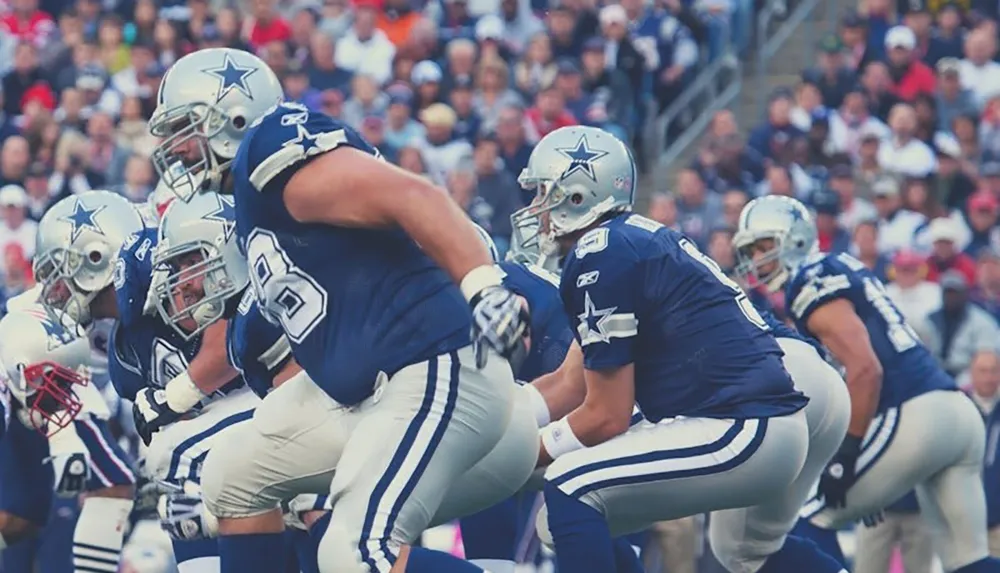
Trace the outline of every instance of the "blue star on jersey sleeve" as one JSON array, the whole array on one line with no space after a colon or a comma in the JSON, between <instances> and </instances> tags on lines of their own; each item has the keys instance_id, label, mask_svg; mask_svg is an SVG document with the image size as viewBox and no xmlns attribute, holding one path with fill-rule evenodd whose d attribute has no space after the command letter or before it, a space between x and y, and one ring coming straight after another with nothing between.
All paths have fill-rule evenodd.
<instances>
[{"instance_id":1,"label":"blue star on jersey sleeve","mask_svg":"<svg viewBox=\"0 0 1000 573\"><path fill-rule=\"evenodd\" d=\"M637 303L638 266L629 245L616 241L606 227L598 227L580 239L573 253L569 255L564 268L560 289L566 313L584 354L584 366L591 370L608 370L635 362L636 338L638 332Z\"/></svg>"},{"instance_id":2,"label":"blue star on jersey sleeve","mask_svg":"<svg viewBox=\"0 0 1000 573\"><path fill-rule=\"evenodd\" d=\"M249 182L256 191L265 191L271 184L286 181L310 159L343 146L352 147L377 156L378 152L353 129L345 124L324 114L312 112L303 106L292 103L283 103L260 120L249 132L239 150L237 160L246 160ZM284 187L277 183L276 188Z\"/></svg>"}]
</instances>

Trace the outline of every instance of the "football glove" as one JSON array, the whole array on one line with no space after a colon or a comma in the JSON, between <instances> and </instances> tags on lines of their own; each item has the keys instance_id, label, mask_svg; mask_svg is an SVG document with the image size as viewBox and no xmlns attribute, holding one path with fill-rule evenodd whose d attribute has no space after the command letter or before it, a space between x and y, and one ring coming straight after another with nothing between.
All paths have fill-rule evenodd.
<instances>
[{"instance_id":1,"label":"football glove","mask_svg":"<svg viewBox=\"0 0 1000 573\"><path fill-rule=\"evenodd\" d=\"M847 503L846 499L848 490L852 487L856 479L855 468L861 447L861 438L847 435L838 451L829 462L820 478L818 489L819 493L823 496L826 506L833 509L845 507Z\"/></svg>"},{"instance_id":2,"label":"football glove","mask_svg":"<svg viewBox=\"0 0 1000 573\"><path fill-rule=\"evenodd\" d=\"M152 435L171 423L175 422L183 416L184 412L178 412L171 409L167 402L167 395L164 389L146 388L137 394L133 406L133 416L136 430L146 447L151 443Z\"/></svg>"},{"instance_id":3,"label":"football glove","mask_svg":"<svg viewBox=\"0 0 1000 573\"><path fill-rule=\"evenodd\" d=\"M158 513L162 529L173 539L179 541L187 541L213 538L218 535L218 520L208 512L202 498L200 486L194 482L186 481L181 486L161 484L165 487L174 490L160 496L158 504Z\"/></svg>"},{"instance_id":4,"label":"football glove","mask_svg":"<svg viewBox=\"0 0 1000 573\"><path fill-rule=\"evenodd\" d=\"M528 310L513 292L501 285L492 285L484 288L469 299L473 317L472 332L472 340L475 351L477 368L482 369L486 364L488 348L491 348L509 361L515 373L527 355L526 339L530 328L530 315Z\"/></svg>"},{"instance_id":5,"label":"football glove","mask_svg":"<svg viewBox=\"0 0 1000 573\"><path fill-rule=\"evenodd\" d=\"M54 490L57 496L72 497L85 491L91 473L89 460L87 454L82 452L52 456L46 460L52 465L55 478L54 483Z\"/></svg>"}]
</instances>

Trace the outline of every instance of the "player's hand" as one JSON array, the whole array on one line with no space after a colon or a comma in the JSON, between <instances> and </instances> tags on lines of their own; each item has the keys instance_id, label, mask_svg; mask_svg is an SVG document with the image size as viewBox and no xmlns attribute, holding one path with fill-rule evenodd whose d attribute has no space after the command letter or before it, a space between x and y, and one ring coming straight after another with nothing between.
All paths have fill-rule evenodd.
<instances>
[{"instance_id":1,"label":"player's hand","mask_svg":"<svg viewBox=\"0 0 1000 573\"><path fill-rule=\"evenodd\" d=\"M133 407L133 414L136 430L145 445L149 446L153 434L182 417L185 412L178 412L171 409L168 404L166 391L162 389L146 388L137 394Z\"/></svg>"},{"instance_id":2,"label":"player's hand","mask_svg":"<svg viewBox=\"0 0 1000 573\"><path fill-rule=\"evenodd\" d=\"M174 540L185 541L213 538L218 535L218 520L208 512L202 499L200 487L195 482L185 482L183 486L169 486L176 490L160 496L158 504L158 513L162 529Z\"/></svg>"},{"instance_id":3,"label":"player's hand","mask_svg":"<svg viewBox=\"0 0 1000 573\"><path fill-rule=\"evenodd\" d=\"M885 518L884 512L879 511L879 512L865 516L861 519L862 523L865 527L872 528L884 522Z\"/></svg>"},{"instance_id":4,"label":"player's hand","mask_svg":"<svg viewBox=\"0 0 1000 573\"><path fill-rule=\"evenodd\" d=\"M857 459L860 453L861 439L848 435L837 452L830 461L821 476L818 487L820 495L824 498L826 506L834 509L846 506L847 491L852 487L856 479L855 470Z\"/></svg>"},{"instance_id":5,"label":"player's hand","mask_svg":"<svg viewBox=\"0 0 1000 573\"><path fill-rule=\"evenodd\" d=\"M48 462L52 464L54 475L54 490L56 495L69 497L77 495L85 491L90 475L90 465L87 453L77 452L71 454L59 455L48 458Z\"/></svg>"},{"instance_id":6,"label":"player's hand","mask_svg":"<svg viewBox=\"0 0 1000 573\"><path fill-rule=\"evenodd\" d=\"M472 340L476 355L476 366L480 369L486 365L487 349L491 348L509 360L513 371L517 371L527 354L526 338L529 334L530 324L530 313L515 294L503 286L495 285L484 288L470 299L473 317Z\"/></svg>"}]
</instances>

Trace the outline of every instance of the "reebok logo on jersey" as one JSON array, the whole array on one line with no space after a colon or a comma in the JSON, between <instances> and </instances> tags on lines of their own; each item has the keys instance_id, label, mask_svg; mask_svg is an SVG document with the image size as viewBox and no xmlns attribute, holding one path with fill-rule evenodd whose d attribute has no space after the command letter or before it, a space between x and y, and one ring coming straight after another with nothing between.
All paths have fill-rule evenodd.
<instances>
[{"instance_id":1,"label":"reebok logo on jersey","mask_svg":"<svg viewBox=\"0 0 1000 573\"><path fill-rule=\"evenodd\" d=\"M590 272L582 273L577 277L576 284L576 288L581 288L595 284L599 278L599 271L592 271Z\"/></svg>"}]
</instances>

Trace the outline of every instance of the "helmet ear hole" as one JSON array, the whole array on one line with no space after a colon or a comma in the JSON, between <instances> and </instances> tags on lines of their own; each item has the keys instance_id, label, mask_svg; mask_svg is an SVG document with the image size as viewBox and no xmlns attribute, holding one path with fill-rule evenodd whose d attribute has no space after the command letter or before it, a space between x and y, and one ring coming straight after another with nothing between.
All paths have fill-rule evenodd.
<instances>
[{"instance_id":1,"label":"helmet ear hole","mask_svg":"<svg viewBox=\"0 0 1000 573\"><path fill-rule=\"evenodd\" d=\"M580 205L584 200L583 194L578 192L570 194L569 201L574 205Z\"/></svg>"},{"instance_id":2,"label":"helmet ear hole","mask_svg":"<svg viewBox=\"0 0 1000 573\"><path fill-rule=\"evenodd\" d=\"M103 253L98 250L91 250L88 255L88 259L91 264L98 264L104 259Z\"/></svg>"},{"instance_id":3,"label":"helmet ear hole","mask_svg":"<svg viewBox=\"0 0 1000 573\"><path fill-rule=\"evenodd\" d=\"M247 124L246 118L242 115L237 115L232 118L232 124L236 129L241 131L246 128Z\"/></svg>"}]
</instances>

